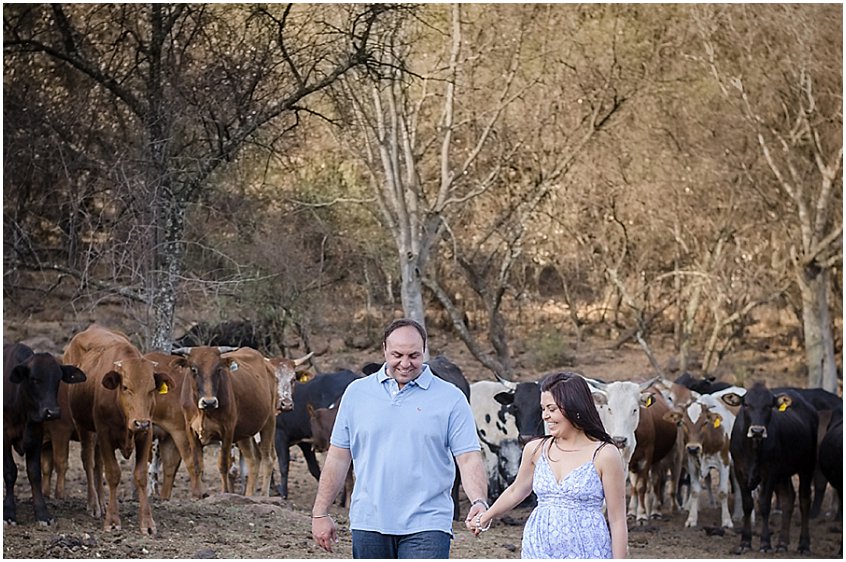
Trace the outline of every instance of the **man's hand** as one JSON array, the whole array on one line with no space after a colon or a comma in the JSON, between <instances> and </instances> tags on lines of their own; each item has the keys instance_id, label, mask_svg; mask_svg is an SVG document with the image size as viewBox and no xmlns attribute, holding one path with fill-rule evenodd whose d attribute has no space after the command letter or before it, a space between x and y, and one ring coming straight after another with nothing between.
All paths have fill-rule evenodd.
<instances>
[{"instance_id":1,"label":"man's hand","mask_svg":"<svg viewBox=\"0 0 846 562\"><path fill-rule=\"evenodd\" d=\"M470 530L477 538L481 532L480 528L476 524L476 517L479 516L486 511L486 507L480 503L472 505L465 520L465 524L468 530Z\"/></svg>"},{"instance_id":2,"label":"man's hand","mask_svg":"<svg viewBox=\"0 0 846 562\"><path fill-rule=\"evenodd\" d=\"M338 542L335 524L330 515L325 517L312 518L312 534L314 539L319 546L328 552L332 553L332 544Z\"/></svg>"}]
</instances>

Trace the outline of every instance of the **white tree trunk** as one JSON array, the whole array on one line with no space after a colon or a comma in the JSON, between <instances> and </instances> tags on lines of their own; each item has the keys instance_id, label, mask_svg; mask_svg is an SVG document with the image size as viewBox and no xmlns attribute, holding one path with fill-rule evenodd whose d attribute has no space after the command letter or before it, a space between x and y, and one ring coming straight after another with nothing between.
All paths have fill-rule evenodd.
<instances>
[{"instance_id":1,"label":"white tree trunk","mask_svg":"<svg viewBox=\"0 0 846 562\"><path fill-rule=\"evenodd\" d=\"M828 302L829 274L828 270L809 272L805 270L798 272L799 283L803 305L803 325L804 329L806 361L808 368L808 386L812 388L820 387L832 392L837 392L837 374L832 333L832 328Z\"/></svg>"}]
</instances>

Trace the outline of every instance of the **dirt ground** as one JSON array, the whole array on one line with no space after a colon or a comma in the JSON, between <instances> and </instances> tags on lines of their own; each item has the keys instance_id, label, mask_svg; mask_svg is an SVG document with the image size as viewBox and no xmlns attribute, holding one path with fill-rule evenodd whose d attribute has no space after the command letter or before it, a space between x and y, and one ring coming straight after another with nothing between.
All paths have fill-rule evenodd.
<instances>
[{"instance_id":1,"label":"dirt ground","mask_svg":"<svg viewBox=\"0 0 846 562\"><path fill-rule=\"evenodd\" d=\"M125 558L351 558L351 545L346 508L332 507L339 527L339 542L333 554L322 551L311 539L309 511L316 491L316 481L309 475L299 449L293 446L289 500L214 494L200 501L189 498L187 473L181 468L172 501L153 500L152 505L159 536L152 538L142 536L138 530L137 501L132 500L130 461L123 461L120 508L123 528L120 532L102 532L102 524L85 513L85 479L80 464L78 443L72 443L66 500L48 499L48 505L57 522L49 527L35 526L24 462L18 457L19 476L17 486L19 524L2 528L3 557L8 559ZM738 556L734 552L740 541L735 530L712 534L720 518L717 508L707 507L700 512L701 528L684 529L685 513L675 513L640 527L630 522L629 549L631 558L795 558L799 525L798 506L794 513L789 552L760 554L756 549ZM451 557L471 559L519 559L523 524L531 510L516 509L508 521L498 521L477 540L460 524L455 525ZM613 380L637 377L650 371L648 360L636 346L611 351L605 341L588 341L570 349L574 368L590 376ZM766 348L732 356L726 373L742 373L745 378L766 374L771 384L796 384L801 360L795 350ZM4 321L4 341L26 341L36 350L60 354L71 331L69 324L53 320L39 322L31 318L11 319L7 312ZM824 506L825 516L812 522L812 558L842 558L842 521L833 521L830 489ZM472 382L492 376L473 360L461 343L435 333L430 341L433 354L444 352L463 369ZM379 359L378 350L362 351L341 350L316 357L320 371L363 365L366 361ZM204 483L211 493L218 489L215 460L218 448L210 445L206 452ZM531 344L516 345L518 365L521 359L519 348L530 352ZM542 373L527 371L520 378L533 380ZM773 515L772 525L779 525L780 515ZM462 499L462 512L468 508L466 499ZM658 354L662 363L669 356ZM752 546L758 547L757 533ZM731 376L722 377L735 383Z\"/></svg>"}]
</instances>

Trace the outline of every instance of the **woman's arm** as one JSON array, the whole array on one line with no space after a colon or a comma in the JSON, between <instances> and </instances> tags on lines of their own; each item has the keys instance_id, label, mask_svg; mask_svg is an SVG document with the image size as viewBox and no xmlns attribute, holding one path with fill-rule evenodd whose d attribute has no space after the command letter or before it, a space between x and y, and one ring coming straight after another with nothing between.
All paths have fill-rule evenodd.
<instances>
[{"instance_id":1,"label":"woman's arm","mask_svg":"<svg viewBox=\"0 0 846 562\"><path fill-rule=\"evenodd\" d=\"M488 510L481 514L480 520L482 528L486 528L494 518L504 515L524 500L532 491L534 468L534 463L540 448L535 442L525 445L522 455L521 462L515 481L511 483ZM468 521L466 526L478 536L480 530L475 525L475 520Z\"/></svg>"},{"instance_id":2,"label":"woman's arm","mask_svg":"<svg viewBox=\"0 0 846 562\"><path fill-rule=\"evenodd\" d=\"M618 449L613 446L604 446L598 454L596 463L602 481L604 492L611 538L612 554L614 558L626 558L628 554L625 487L625 471L624 462Z\"/></svg>"}]
</instances>

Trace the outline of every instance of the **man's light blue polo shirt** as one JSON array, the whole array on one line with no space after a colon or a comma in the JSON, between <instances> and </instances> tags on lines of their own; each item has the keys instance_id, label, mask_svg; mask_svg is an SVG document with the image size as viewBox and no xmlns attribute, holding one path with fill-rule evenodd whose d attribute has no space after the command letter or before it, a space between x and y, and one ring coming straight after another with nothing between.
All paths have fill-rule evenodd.
<instances>
[{"instance_id":1,"label":"man's light blue polo shirt","mask_svg":"<svg viewBox=\"0 0 846 562\"><path fill-rule=\"evenodd\" d=\"M451 491L455 476L454 456L480 449L473 416L466 397L457 387L433 375L427 365L418 377L399 390L396 381L388 376L383 365L380 371L351 383L344 392L331 438L331 444L351 451L356 479L350 509L350 529L404 535L424 531L438 530L452 534L453 505Z\"/></svg>"}]
</instances>

